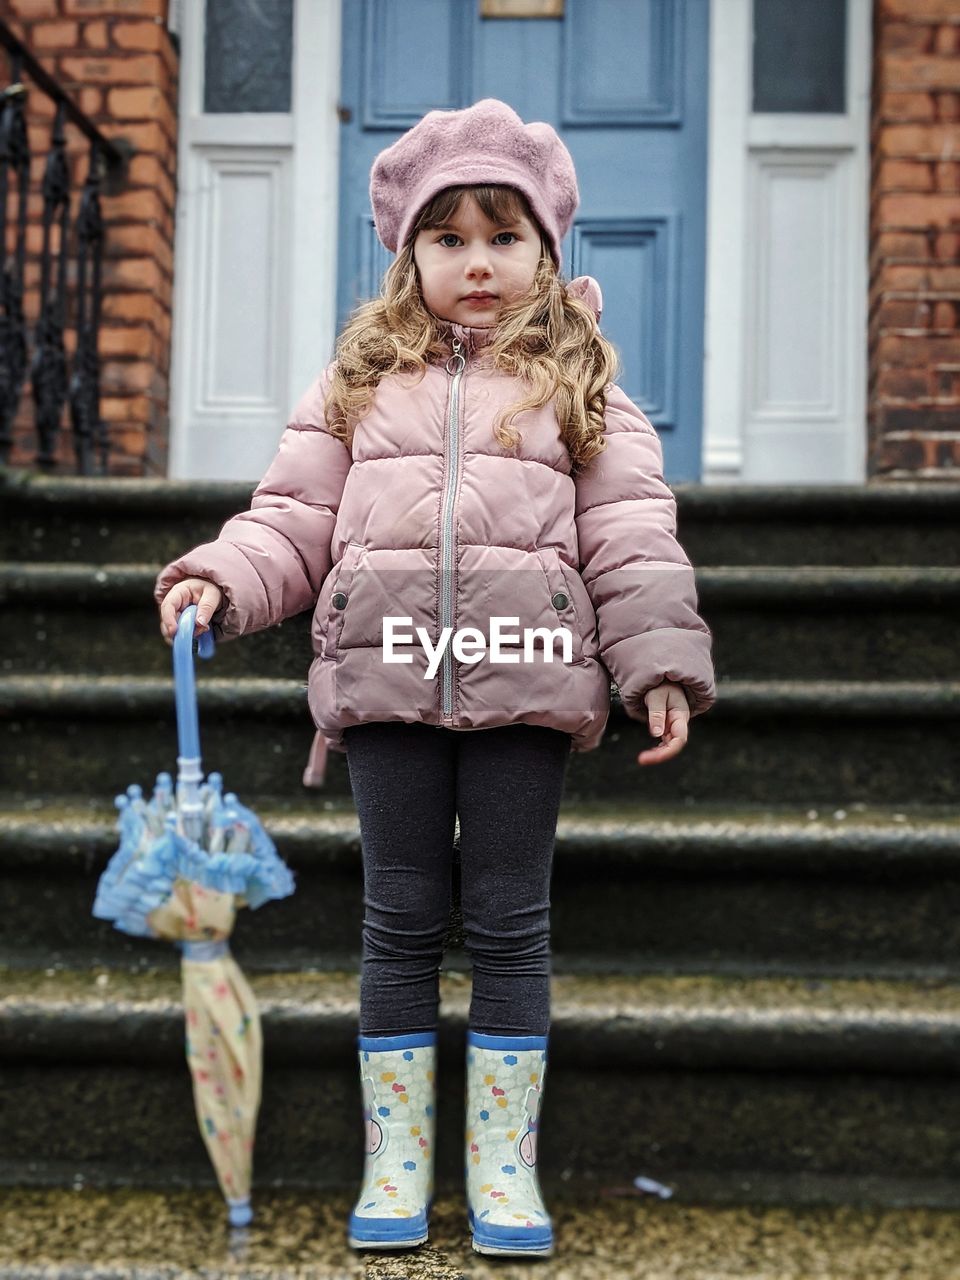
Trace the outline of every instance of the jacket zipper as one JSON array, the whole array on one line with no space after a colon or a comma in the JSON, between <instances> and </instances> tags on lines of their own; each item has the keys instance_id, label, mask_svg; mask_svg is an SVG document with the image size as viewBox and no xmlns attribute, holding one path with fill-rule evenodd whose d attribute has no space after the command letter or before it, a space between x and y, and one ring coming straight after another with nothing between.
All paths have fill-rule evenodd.
<instances>
[{"instance_id":1,"label":"jacket zipper","mask_svg":"<svg viewBox=\"0 0 960 1280\"><path fill-rule=\"evenodd\" d=\"M452 377L448 417L448 436L449 442L447 478L441 524L441 628L453 626L453 544L454 500L459 468L459 427L460 383L466 363L461 339L453 337L453 354L446 363L446 371ZM449 644L443 652L441 668L442 714L444 718L452 718L452 692L453 676L451 650Z\"/></svg>"}]
</instances>

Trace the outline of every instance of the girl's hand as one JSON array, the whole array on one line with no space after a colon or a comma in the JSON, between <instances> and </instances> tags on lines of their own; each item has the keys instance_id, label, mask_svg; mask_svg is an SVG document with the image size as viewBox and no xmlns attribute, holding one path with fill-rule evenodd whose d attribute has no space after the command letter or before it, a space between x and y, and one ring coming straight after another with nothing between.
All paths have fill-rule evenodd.
<instances>
[{"instance_id":1,"label":"girl's hand","mask_svg":"<svg viewBox=\"0 0 960 1280\"><path fill-rule=\"evenodd\" d=\"M166 643L172 647L180 615L185 608L194 603L198 606L194 630L194 634L198 636L209 629L209 621L220 605L223 593L217 585L205 579L194 577L185 579L174 585L160 603L161 632Z\"/></svg>"},{"instance_id":2,"label":"girl's hand","mask_svg":"<svg viewBox=\"0 0 960 1280\"><path fill-rule=\"evenodd\" d=\"M651 736L662 738L659 746L642 751L637 757L639 765L658 764L677 755L687 742L687 727L690 716L690 706L682 685L670 682L664 682L647 692L644 697Z\"/></svg>"}]
</instances>

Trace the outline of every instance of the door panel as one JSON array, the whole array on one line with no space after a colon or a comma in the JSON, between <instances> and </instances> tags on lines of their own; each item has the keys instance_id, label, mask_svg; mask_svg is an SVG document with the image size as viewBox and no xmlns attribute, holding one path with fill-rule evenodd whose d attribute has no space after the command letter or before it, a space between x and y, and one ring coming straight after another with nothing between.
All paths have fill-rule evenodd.
<instances>
[{"instance_id":1,"label":"door panel","mask_svg":"<svg viewBox=\"0 0 960 1280\"><path fill-rule=\"evenodd\" d=\"M369 173L374 157L431 109L465 107L486 96L504 99L526 120L546 120L556 128L573 155L582 199L575 222L562 246L565 277L595 274L604 293L603 331L622 354L621 384L662 433L667 479L675 482L700 478L705 240L708 7L706 0L566 0L563 18L482 18L478 0L352 0L343 7L343 36L338 328L358 301L374 295L393 256L376 239L368 195Z\"/></svg>"}]
</instances>

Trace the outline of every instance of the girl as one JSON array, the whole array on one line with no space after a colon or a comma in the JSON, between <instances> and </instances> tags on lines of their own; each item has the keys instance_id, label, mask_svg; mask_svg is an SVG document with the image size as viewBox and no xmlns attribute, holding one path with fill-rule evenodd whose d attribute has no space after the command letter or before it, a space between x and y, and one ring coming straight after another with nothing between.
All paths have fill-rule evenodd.
<instances>
[{"instance_id":1,"label":"girl","mask_svg":"<svg viewBox=\"0 0 960 1280\"><path fill-rule=\"evenodd\" d=\"M431 112L374 160L370 189L377 233L396 258L385 276L381 296L355 310L340 337L333 362L302 397L247 511L229 519L217 539L168 564L156 581L162 633L171 644L180 610L197 602L197 629L230 640L313 608L308 700L317 731L303 782L322 783L327 748L344 752L362 836L365 906L358 1048L366 1137L363 1183L348 1225L354 1248L408 1247L426 1241L432 1200L439 972L450 905L450 858L459 817L464 933L474 972L467 1038L465 1177L473 1248L482 1253L541 1256L553 1252L552 1225L538 1186L537 1143L550 1017L549 888L557 821L569 753L598 747L608 719L611 675L629 715L648 723L660 745L638 755L641 766L674 757L686 743L688 721L716 701L709 629L698 615L692 566L676 539L675 500L662 475L662 451L655 429L616 384L617 354L599 330L601 290L589 276L563 284L560 245L580 201L571 156L549 124L525 124L505 103L488 98L465 110Z\"/></svg>"}]
</instances>

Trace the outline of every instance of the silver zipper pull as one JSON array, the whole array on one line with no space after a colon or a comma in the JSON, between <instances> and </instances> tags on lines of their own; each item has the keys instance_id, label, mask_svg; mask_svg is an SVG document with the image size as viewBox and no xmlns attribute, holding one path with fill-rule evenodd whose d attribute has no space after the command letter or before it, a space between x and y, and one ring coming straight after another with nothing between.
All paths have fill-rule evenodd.
<instances>
[{"instance_id":1,"label":"silver zipper pull","mask_svg":"<svg viewBox=\"0 0 960 1280\"><path fill-rule=\"evenodd\" d=\"M446 365L446 371L450 374L454 376L462 371L465 366L466 360L463 354L463 346L462 341L454 336L452 344L454 354L448 358Z\"/></svg>"}]
</instances>

